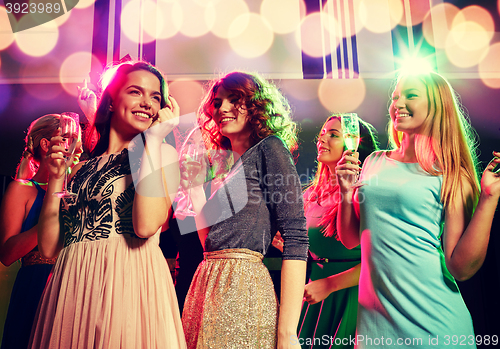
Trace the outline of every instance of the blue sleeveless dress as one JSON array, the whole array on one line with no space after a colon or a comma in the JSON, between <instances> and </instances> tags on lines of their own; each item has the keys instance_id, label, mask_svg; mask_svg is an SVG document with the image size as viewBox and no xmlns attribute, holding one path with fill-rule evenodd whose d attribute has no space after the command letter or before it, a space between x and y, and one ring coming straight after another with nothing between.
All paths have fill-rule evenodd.
<instances>
[{"instance_id":1,"label":"blue sleeveless dress","mask_svg":"<svg viewBox=\"0 0 500 349\"><path fill-rule=\"evenodd\" d=\"M365 162L360 180L367 185L359 188L361 249L362 267L359 286L358 335L357 348L386 348L403 347L407 348L446 347L475 348L474 332L470 315L454 279L447 269L440 239L444 222L444 209L440 199L442 177L426 174L417 163L403 163L389 158L386 152L376 152L369 156Z\"/></svg>"},{"instance_id":2,"label":"blue sleeveless dress","mask_svg":"<svg viewBox=\"0 0 500 349\"><path fill-rule=\"evenodd\" d=\"M28 256L32 257L39 256L38 248L36 247L22 259L23 265L19 270L13 288L3 334L1 349L20 348L27 348L33 322L38 305L40 299L53 266L54 260L42 260L41 257L29 258L31 262L29 263L25 260ZM37 196L21 228L21 233L30 229L38 223L41 208L45 194L45 190L41 188L37 182L31 180L37 189Z\"/></svg>"}]
</instances>

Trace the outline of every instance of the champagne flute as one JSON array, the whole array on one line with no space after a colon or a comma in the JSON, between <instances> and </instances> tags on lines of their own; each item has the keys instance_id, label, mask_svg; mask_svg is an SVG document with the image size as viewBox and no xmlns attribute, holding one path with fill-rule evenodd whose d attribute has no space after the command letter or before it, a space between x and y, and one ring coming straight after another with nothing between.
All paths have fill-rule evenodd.
<instances>
[{"instance_id":1,"label":"champagne flute","mask_svg":"<svg viewBox=\"0 0 500 349\"><path fill-rule=\"evenodd\" d=\"M356 152L358 148L360 141L360 134L359 121L358 117L356 113L345 113L341 115L341 124L345 146L347 150L351 150L352 152ZM357 186L358 177L356 174L353 186Z\"/></svg>"},{"instance_id":2,"label":"champagne flute","mask_svg":"<svg viewBox=\"0 0 500 349\"><path fill-rule=\"evenodd\" d=\"M201 167L201 161L203 154L201 149L199 145L195 144L189 144L185 153L185 158L184 163L187 168L188 174L188 182L189 180L187 191L184 192L186 200L185 206L178 210L175 214L179 214L183 216L196 216L196 214L192 208L192 203L190 195L192 184L193 178L197 175L199 170Z\"/></svg>"},{"instance_id":3,"label":"champagne flute","mask_svg":"<svg viewBox=\"0 0 500 349\"><path fill-rule=\"evenodd\" d=\"M63 190L60 192L56 192L52 195L62 198L76 198L77 194L67 191L67 183L68 171L70 166L72 162L72 157L75 151L76 145L78 141L79 135L79 115L75 113L63 113L59 119L61 132L61 136L63 137L63 141L61 144L65 149L66 151L64 155L65 163Z\"/></svg>"},{"instance_id":4,"label":"champagne flute","mask_svg":"<svg viewBox=\"0 0 500 349\"><path fill-rule=\"evenodd\" d=\"M345 146L347 150L352 150L350 151L356 152L358 148L360 139L360 134L359 121L358 117L356 113L346 113L341 115L341 124Z\"/></svg>"}]
</instances>

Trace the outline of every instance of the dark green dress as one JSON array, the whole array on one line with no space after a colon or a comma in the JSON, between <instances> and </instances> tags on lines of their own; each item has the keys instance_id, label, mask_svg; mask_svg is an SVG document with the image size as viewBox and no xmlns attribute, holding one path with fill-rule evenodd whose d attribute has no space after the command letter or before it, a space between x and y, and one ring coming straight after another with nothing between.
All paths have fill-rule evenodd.
<instances>
[{"instance_id":1,"label":"dark green dress","mask_svg":"<svg viewBox=\"0 0 500 349\"><path fill-rule=\"evenodd\" d=\"M358 301L358 287L356 286L334 292L321 302L311 305L306 302L303 303L298 329L299 340L303 348L354 348ZM340 273L353 267L360 263L361 253L359 246L351 250L346 249L335 237L325 237L319 228L308 228L310 250L315 256L326 260L321 262L313 261L310 278L311 281L320 279Z\"/></svg>"}]
</instances>

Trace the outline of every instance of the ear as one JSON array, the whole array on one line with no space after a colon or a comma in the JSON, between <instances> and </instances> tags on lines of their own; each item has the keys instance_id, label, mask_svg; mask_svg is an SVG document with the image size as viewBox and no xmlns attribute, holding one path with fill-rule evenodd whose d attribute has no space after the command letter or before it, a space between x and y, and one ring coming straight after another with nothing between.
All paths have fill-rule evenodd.
<instances>
[{"instance_id":1,"label":"ear","mask_svg":"<svg viewBox=\"0 0 500 349\"><path fill-rule=\"evenodd\" d=\"M44 138L43 137L40 141L40 146L41 148L44 152L48 152L49 148L50 142L48 139Z\"/></svg>"}]
</instances>

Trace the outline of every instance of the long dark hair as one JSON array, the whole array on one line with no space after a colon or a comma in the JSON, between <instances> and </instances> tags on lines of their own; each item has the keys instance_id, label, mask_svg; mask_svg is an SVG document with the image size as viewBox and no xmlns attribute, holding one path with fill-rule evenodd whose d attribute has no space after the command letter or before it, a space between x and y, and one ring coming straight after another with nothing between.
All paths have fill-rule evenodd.
<instances>
[{"instance_id":1,"label":"long dark hair","mask_svg":"<svg viewBox=\"0 0 500 349\"><path fill-rule=\"evenodd\" d=\"M162 109L168 104L168 86L161 72L155 67L149 63L144 61L128 61L118 64L110 64L102 75L100 81L100 92L99 104L96 113L93 125L86 140L86 147L90 152L91 157L102 155L107 149L109 145L109 137L111 121L111 117L113 113L110 109L113 99L118 91L124 83L129 73L140 70L144 70L153 74L158 78L160 85L161 100L160 105Z\"/></svg>"}]
</instances>

